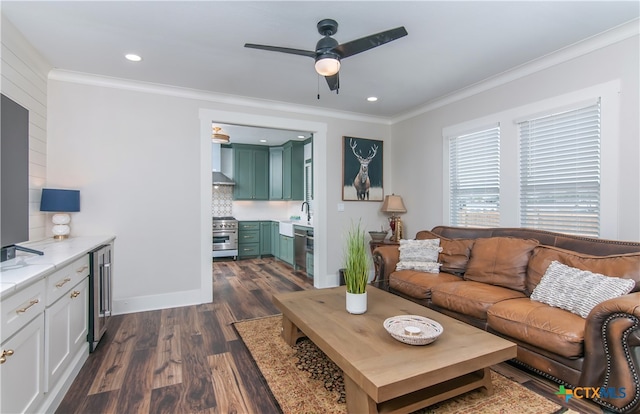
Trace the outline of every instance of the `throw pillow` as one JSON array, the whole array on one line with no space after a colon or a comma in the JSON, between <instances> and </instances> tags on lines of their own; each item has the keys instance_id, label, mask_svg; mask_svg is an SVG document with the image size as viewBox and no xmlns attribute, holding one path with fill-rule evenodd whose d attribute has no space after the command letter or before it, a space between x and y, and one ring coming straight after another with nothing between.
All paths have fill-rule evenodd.
<instances>
[{"instance_id":1,"label":"throw pillow","mask_svg":"<svg viewBox=\"0 0 640 414\"><path fill-rule=\"evenodd\" d=\"M441 264L440 271L458 275L462 275L466 270L467 265L471 252L472 247L474 243L475 239L452 239L446 238L430 231L421 231L416 234L416 239L439 239L442 250L439 254L438 260Z\"/></svg>"},{"instance_id":2,"label":"throw pillow","mask_svg":"<svg viewBox=\"0 0 640 414\"><path fill-rule=\"evenodd\" d=\"M470 280L508 288L524 293L527 267L532 251L539 244L536 240L511 237L478 238L472 247L470 259L464 276L464 280Z\"/></svg>"},{"instance_id":3,"label":"throw pillow","mask_svg":"<svg viewBox=\"0 0 640 414\"><path fill-rule=\"evenodd\" d=\"M396 270L405 270L409 269L433 273L439 273L439 264L437 263L438 255L441 249L439 246L440 239L422 240L407 240L401 239L399 249L399 261L396 266Z\"/></svg>"},{"instance_id":4,"label":"throw pillow","mask_svg":"<svg viewBox=\"0 0 640 414\"><path fill-rule=\"evenodd\" d=\"M598 304L604 301L627 294L635 287L635 280L607 276L600 274L567 266L557 261L553 261L547 269L539 284L535 287L530 299L556 307L564 309L581 316L587 318L591 310Z\"/></svg>"}]
</instances>

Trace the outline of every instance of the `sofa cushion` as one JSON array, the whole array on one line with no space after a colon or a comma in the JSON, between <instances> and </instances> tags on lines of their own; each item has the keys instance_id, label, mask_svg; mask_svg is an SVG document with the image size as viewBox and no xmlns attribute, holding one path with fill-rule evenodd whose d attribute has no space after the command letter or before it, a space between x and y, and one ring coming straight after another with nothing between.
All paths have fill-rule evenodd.
<instances>
[{"instance_id":1,"label":"sofa cushion","mask_svg":"<svg viewBox=\"0 0 640 414\"><path fill-rule=\"evenodd\" d=\"M524 298L509 300L497 303L489 308L487 314L487 320L489 327L497 332L567 358L580 358L583 353L586 319L562 309L552 307L543 303Z\"/></svg>"},{"instance_id":2,"label":"sofa cushion","mask_svg":"<svg viewBox=\"0 0 640 414\"><path fill-rule=\"evenodd\" d=\"M440 284L432 287L432 303L439 307L457 312L481 320L486 320L487 316L487 310L494 304L505 300L526 297L523 293L511 289L478 282L461 280L461 281Z\"/></svg>"},{"instance_id":3,"label":"sofa cushion","mask_svg":"<svg viewBox=\"0 0 640 414\"><path fill-rule=\"evenodd\" d=\"M415 270L432 273L438 273L440 265L437 261L440 250L439 243L440 239L418 240L407 240L401 239L399 249L399 261L396 266L396 270Z\"/></svg>"},{"instance_id":4,"label":"sofa cushion","mask_svg":"<svg viewBox=\"0 0 640 414\"><path fill-rule=\"evenodd\" d=\"M598 304L607 300L629 293L636 284L633 280L607 276L575 268L553 261L549 266L540 282L535 288L531 295L531 299L556 307L567 310L582 317L587 318L591 310Z\"/></svg>"},{"instance_id":5,"label":"sofa cushion","mask_svg":"<svg viewBox=\"0 0 640 414\"><path fill-rule=\"evenodd\" d=\"M461 275L465 272L475 239L449 239L429 231L421 231L416 234L416 240L429 239L440 239L440 246L443 250L439 253L438 260L441 264L440 271Z\"/></svg>"},{"instance_id":6,"label":"sofa cushion","mask_svg":"<svg viewBox=\"0 0 640 414\"><path fill-rule=\"evenodd\" d=\"M464 276L465 280L475 281L508 288L524 293L526 286L525 282L528 262L533 250L539 244L536 240L507 237L478 238L472 247L470 259Z\"/></svg>"},{"instance_id":7,"label":"sofa cushion","mask_svg":"<svg viewBox=\"0 0 640 414\"><path fill-rule=\"evenodd\" d=\"M431 287L444 283L461 281L460 277L445 273L436 274L410 270L394 271L389 277L389 287L401 293L417 299L431 299Z\"/></svg>"},{"instance_id":8,"label":"sofa cushion","mask_svg":"<svg viewBox=\"0 0 640 414\"><path fill-rule=\"evenodd\" d=\"M532 256L528 264L526 282L527 293L530 294L539 283L552 261L556 260L561 263L581 270L585 270L609 276L635 280L635 286L632 291L640 291L640 252L606 256L597 256L582 254L576 252L550 246L540 245L534 249Z\"/></svg>"}]
</instances>

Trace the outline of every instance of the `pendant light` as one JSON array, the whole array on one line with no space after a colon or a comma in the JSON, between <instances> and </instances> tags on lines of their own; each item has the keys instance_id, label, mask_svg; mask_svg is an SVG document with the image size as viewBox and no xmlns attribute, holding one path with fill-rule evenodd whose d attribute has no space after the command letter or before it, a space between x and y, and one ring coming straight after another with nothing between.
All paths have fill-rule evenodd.
<instances>
[{"instance_id":1,"label":"pendant light","mask_svg":"<svg viewBox=\"0 0 640 414\"><path fill-rule=\"evenodd\" d=\"M213 127L212 140L213 144L214 143L228 144L230 142L230 138L229 136L222 128L218 127Z\"/></svg>"}]
</instances>

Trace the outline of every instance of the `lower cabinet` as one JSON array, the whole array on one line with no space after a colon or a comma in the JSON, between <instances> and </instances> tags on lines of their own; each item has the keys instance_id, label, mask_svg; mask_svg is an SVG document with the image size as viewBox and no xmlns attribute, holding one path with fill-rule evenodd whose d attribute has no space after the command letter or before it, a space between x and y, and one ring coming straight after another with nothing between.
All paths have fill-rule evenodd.
<instances>
[{"instance_id":1,"label":"lower cabinet","mask_svg":"<svg viewBox=\"0 0 640 414\"><path fill-rule=\"evenodd\" d=\"M45 360L46 372L44 388L46 393L56 383L60 380L61 376L69 366L73 358L82 347L87 345L88 323L88 279L84 278L81 282L72 288L52 305L45 310L45 324L46 328L45 341Z\"/></svg>"},{"instance_id":2,"label":"lower cabinet","mask_svg":"<svg viewBox=\"0 0 640 414\"><path fill-rule=\"evenodd\" d=\"M281 234L279 240L280 254L279 258L283 261L293 266L294 262L294 238L282 235Z\"/></svg>"},{"instance_id":3,"label":"lower cabinet","mask_svg":"<svg viewBox=\"0 0 640 414\"><path fill-rule=\"evenodd\" d=\"M279 240L280 236L279 231L279 222L271 222L271 239L272 253L276 258L280 258L280 244Z\"/></svg>"},{"instance_id":4,"label":"lower cabinet","mask_svg":"<svg viewBox=\"0 0 640 414\"><path fill-rule=\"evenodd\" d=\"M45 318L42 312L13 336L1 345L2 358L0 364L0 396L0 413L6 413L35 412L44 398L44 354Z\"/></svg>"},{"instance_id":5,"label":"lower cabinet","mask_svg":"<svg viewBox=\"0 0 640 414\"><path fill-rule=\"evenodd\" d=\"M314 271L314 258L313 253L312 253L308 251L306 254L306 272L309 277L313 277Z\"/></svg>"},{"instance_id":6,"label":"lower cabinet","mask_svg":"<svg viewBox=\"0 0 640 414\"><path fill-rule=\"evenodd\" d=\"M273 254L271 233L272 223L271 221L264 221L260 223L260 256L268 255L272 255Z\"/></svg>"},{"instance_id":7,"label":"lower cabinet","mask_svg":"<svg viewBox=\"0 0 640 414\"><path fill-rule=\"evenodd\" d=\"M260 256L260 221L239 221L238 242L238 255L239 259Z\"/></svg>"}]
</instances>

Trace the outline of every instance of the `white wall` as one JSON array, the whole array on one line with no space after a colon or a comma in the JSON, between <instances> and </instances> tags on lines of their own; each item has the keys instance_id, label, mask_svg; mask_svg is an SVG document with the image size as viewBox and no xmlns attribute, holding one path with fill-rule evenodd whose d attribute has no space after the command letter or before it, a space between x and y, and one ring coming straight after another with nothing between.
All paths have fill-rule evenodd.
<instances>
[{"instance_id":1,"label":"white wall","mask_svg":"<svg viewBox=\"0 0 640 414\"><path fill-rule=\"evenodd\" d=\"M619 81L620 87L619 102L619 137L603 137L603 145L607 145L609 139L618 139L619 145L615 165L616 171L603 171L603 176L619 177L617 180L603 180L602 188L617 187L616 211L611 214L616 217L606 217L605 223L613 223L610 228L603 229L603 233L619 239L639 241L640 237L640 171L639 161L640 157L639 102L640 87L639 82L639 38L637 34L623 40L549 67L462 99L443 105L433 105L433 109L392 125L392 134L395 151L391 163L394 167L392 187L403 196L408 212L403 216L409 235L445 222L443 207L443 143L442 134L443 128L482 118L507 110L581 90L612 81Z\"/></svg>"},{"instance_id":2,"label":"white wall","mask_svg":"<svg viewBox=\"0 0 640 414\"><path fill-rule=\"evenodd\" d=\"M27 109L29 113L29 240L37 240L45 238L46 214L39 212L41 190L45 185L47 169L46 157L47 153L47 74L51 67L41 54L32 47L6 18L2 15L1 26L1 78L0 89L3 94Z\"/></svg>"},{"instance_id":3,"label":"white wall","mask_svg":"<svg viewBox=\"0 0 640 414\"><path fill-rule=\"evenodd\" d=\"M245 115L249 126L255 118L272 117L326 125L325 138L317 145L324 145L325 159L314 160L319 175L326 184L325 199L316 201L316 217L326 217L320 222L316 221L317 232L324 232L324 243L316 248L326 274L317 275L325 286L336 282L342 259L341 235L351 219L363 218L363 222L375 229L384 219L379 211L381 203L363 202L345 203L345 213L337 213L337 205L341 200L341 144L343 135L388 140L390 127L374 120L345 114L344 119L333 118L325 114L314 115L215 102L206 94L195 94L189 91L54 71L50 74L48 99L49 120L48 182L52 185L74 186L82 191L82 210L73 216L73 234L109 233L117 235L116 268L114 286L114 309L119 313L197 303L205 300L211 286L211 259L205 256L210 249L211 175L210 140L200 138L210 132L210 120L207 129L201 129L200 111L232 111ZM384 182L390 183L388 167ZM389 163L389 152L385 151L385 161Z\"/></svg>"}]
</instances>

